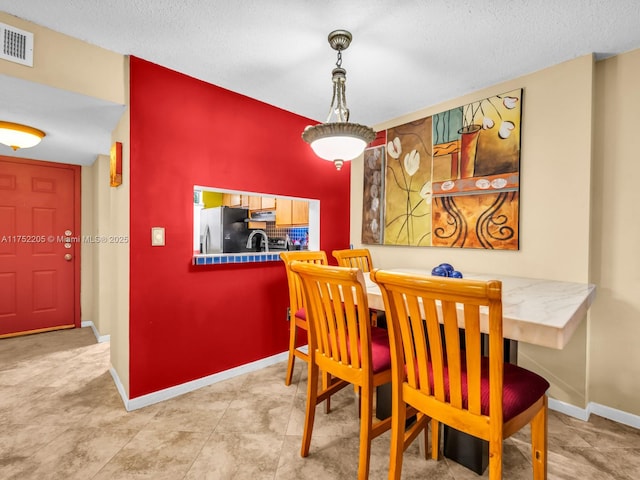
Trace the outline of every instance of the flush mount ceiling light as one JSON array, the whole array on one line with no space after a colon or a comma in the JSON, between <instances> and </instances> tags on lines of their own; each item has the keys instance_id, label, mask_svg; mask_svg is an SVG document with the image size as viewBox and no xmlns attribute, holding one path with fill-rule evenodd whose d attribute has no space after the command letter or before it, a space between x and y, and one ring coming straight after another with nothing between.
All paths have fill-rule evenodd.
<instances>
[{"instance_id":1,"label":"flush mount ceiling light","mask_svg":"<svg viewBox=\"0 0 640 480\"><path fill-rule=\"evenodd\" d=\"M20 148L28 148L37 145L45 137L45 133L38 129L28 126L10 122L0 121L0 143L11 147L14 151Z\"/></svg>"},{"instance_id":2,"label":"flush mount ceiling light","mask_svg":"<svg viewBox=\"0 0 640 480\"><path fill-rule=\"evenodd\" d=\"M336 68L332 70L333 96L328 118L325 123L307 127L302 134L303 140L310 144L316 155L323 159L334 162L336 169L340 170L345 161L358 157L364 150L367 144L374 140L377 133L369 127L354 123L349 123L349 111L347 107L345 90L346 76L346 71L342 66L342 51L348 48L352 39L351 33L345 30L336 30L329 34L328 39L330 46L337 51L337 57ZM331 120L335 114L335 122Z\"/></svg>"}]
</instances>

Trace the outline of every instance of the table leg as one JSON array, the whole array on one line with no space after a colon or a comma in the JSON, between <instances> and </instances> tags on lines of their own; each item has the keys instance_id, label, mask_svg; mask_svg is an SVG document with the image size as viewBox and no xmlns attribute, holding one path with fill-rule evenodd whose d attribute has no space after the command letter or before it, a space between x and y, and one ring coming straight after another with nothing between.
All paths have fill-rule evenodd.
<instances>
[{"instance_id":1,"label":"table leg","mask_svg":"<svg viewBox=\"0 0 640 480\"><path fill-rule=\"evenodd\" d=\"M376 389L376 419L383 420L390 417L392 408L391 403L391 383L387 383L379 386Z\"/></svg>"}]
</instances>

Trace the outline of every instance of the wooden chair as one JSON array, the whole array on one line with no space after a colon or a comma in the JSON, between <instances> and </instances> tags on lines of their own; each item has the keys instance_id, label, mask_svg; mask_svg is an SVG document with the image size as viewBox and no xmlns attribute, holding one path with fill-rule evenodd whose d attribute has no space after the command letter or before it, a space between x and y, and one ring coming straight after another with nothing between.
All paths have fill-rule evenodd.
<instances>
[{"instance_id":1,"label":"wooden chair","mask_svg":"<svg viewBox=\"0 0 640 480\"><path fill-rule=\"evenodd\" d=\"M353 267L358 268L364 272L369 272L373 269L373 265L370 253L368 249L364 248L362 249L351 249L335 250L331 253L337 261L339 266L348 267Z\"/></svg>"},{"instance_id":2,"label":"wooden chair","mask_svg":"<svg viewBox=\"0 0 640 480\"><path fill-rule=\"evenodd\" d=\"M407 445L405 429L405 406L412 406L432 418L432 455L435 460L439 453L436 422L442 422L456 429L489 442L489 479L502 479L502 446L505 439L530 423L533 461L533 479L547 479L547 380L534 373L504 361L502 323L502 284L495 280L487 282L397 273L374 270L371 277L380 286L385 305L390 336L393 378L392 385L392 440L389 479L400 479L403 452ZM488 325L488 357L482 355L481 325ZM460 332L464 332L464 340L461 344Z\"/></svg>"},{"instance_id":3,"label":"wooden chair","mask_svg":"<svg viewBox=\"0 0 640 480\"><path fill-rule=\"evenodd\" d=\"M296 356L306 362L310 361L308 355L296 347L297 337L297 330L300 329L307 331L307 321L305 308L303 302L303 296L302 287L299 281L299 277L291 273L290 266L291 262L295 260L304 262L328 265L327 258L325 251L311 251L301 250L299 251L289 251L280 253L280 257L284 262L287 275L290 302L289 307L290 329L288 362L285 381L285 385L289 386L291 384L295 360Z\"/></svg>"},{"instance_id":4,"label":"wooden chair","mask_svg":"<svg viewBox=\"0 0 640 480\"><path fill-rule=\"evenodd\" d=\"M369 249L363 248L361 249L349 249L335 250L331 253L337 261L339 266L357 268L364 272L369 272L374 268ZM384 311L380 311L370 308L372 325L383 327L385 326L385 316Z\"/></svg>"},{"instance_id":5,"label":"wooden chair","mask_svg":"<svg viewBox=\"0 0 640 480\"><path fill-rule=\"evenodd\" d=\"M371 440L390 428L391 418L373 423L373 396L376 387L391 381L388 335L386 330L371 326L369 321L361 322L358 318L368 318L367 296L362 271L356 268L315 265L294 261L291 265L291 270L300 276L307 303L309 350L309 366L306 411L301 452L301 456L306 457L309 452L315 416L316 405L351 383L360 390L360 439L358 473L358 479L368 479ZM337 381L318 392L318 371L328 372Z\"/></svg>"}]
</instances>

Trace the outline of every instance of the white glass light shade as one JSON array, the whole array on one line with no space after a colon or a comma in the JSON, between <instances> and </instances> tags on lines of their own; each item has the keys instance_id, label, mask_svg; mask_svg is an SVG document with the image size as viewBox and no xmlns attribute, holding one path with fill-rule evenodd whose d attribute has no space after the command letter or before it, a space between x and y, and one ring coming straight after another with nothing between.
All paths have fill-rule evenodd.
<instances>
[{"instance_id":1,"label":"white glass light shade","mask_svg":"<svg viewBox=\"0 0 640 480\"><path fill-rule=\"evenodd\" d=\"M311 146L316 155L326 160L333 161L337 159L346 160L351 160L359 156L364 150L367 144L362 139L346 136L334 136L330 137L320 138L312 142Z\"/></svg>"},{"instance_id":2,"label":"white glass light shade","mask_svg":"<svg viewBox=\"0 0 640 480\"><path fill-rule=\"evenodd\" d=\"M309 143L316 155L323 159L333 162L339 170L345 161L349 161L359 156L364 150L367 144L375 139L376 133L370 128L359 124L344 122L337 122L335 123L326 123L307 127L302 135L303 139Z\"/></svg>"},{"instance_id":3,"label":"white glass light shade","mask_svg":"<svg viewBox=\"0 0 640 480\"><path fill-rule=\"evenodd\" d=\"M40 130L24 125L8 122L0 121L0 143L8 146L15 150L19 148L27 148L32 147L40 143L40 142L45 135L45 133Z\"/></svg>"}]
</instances>

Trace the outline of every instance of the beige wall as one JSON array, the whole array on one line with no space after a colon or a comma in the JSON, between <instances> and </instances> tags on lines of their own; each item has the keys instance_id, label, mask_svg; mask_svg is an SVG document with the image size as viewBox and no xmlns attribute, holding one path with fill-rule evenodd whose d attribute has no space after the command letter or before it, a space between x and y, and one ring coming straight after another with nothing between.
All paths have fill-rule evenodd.
<instances>
[{"instance_id":1,"label":"beige wall","mask_svg":"<svg viewBox=\"0 0 640 480\"><path fill-rule=\"evenodd\" d=\"M523 88L521 159L520 250L516 252L457 249L378 246L369 246L375 264L380 267L418 266L429 269L442 262L449 262L463 272L488 272L580 282L589 282L590 219L588 206L590 201L592 132L593 58L589 55L434 106L376 126L377 131L433 114L476 100L518 88ZM587 359L587 325L585 321L563 351L520 344L519 363L544 375L553 384L549 394L555 398L583 408L587 401L586 381ZM351 242L360 246L362 210L362 159L352 162Z\"/></svg>"},{"instance_id":2,"label":"beige wall","mask_svg":"<svg viewBox=\"0 0 640 480\"><path fill-rule=\"evenodd\" d=\"M87 243L81 243L80 248L81 269L80 290L81 322L91 321L96 322L96 300L92 287L95 268L95 257L92 250ZM92 165L81 167L81 230L80 234L84 237L95 233L95 220L97 220L94 207L95 203L94 186L98 182L94 179L97 162ZM108 335L106 331L101 334ZM96 328L100 330L96 323Z\"/></svg>"},{"instance_id":3,"label":"beige wall","mask_svg":"<svg viewBox=\"0 0 640 480\"><path fill-rule=\"evenodd\" d=\"M517 252L497 252L370 246L375 264L382 267L415 265L427 268L446 260L463 271L492 271L498 273L592 283L597 285L597 295L588 315L563 351L525 345L520 348L520 363L545 375L552 384L550 395L557 399L582 408L591 402L634 415L640 415L640 360L640 295L639 259L640 225L637 221L637 207L640 203L640 190L636 185L640 172L637 149L633 141L640 105L640 90L636 87L640 73L640 49L595 63L589 55L375 126L379 130L513 88L524 87L521 164L521 249ZM351 240L354 245L360 245L362 198L362 161L356 159L352 168Z\"/></svg>"},{"instance_id":4,"label":"beige wall","mask_svg":"<svg viewBox=\"0 0 640 480\"><path fill-rule=\"evenodd\" d=\"M111 364L117 373L128 399L129 395L129 255L129 243L107 243L106 248L104 265L108 270L99 285L111 284L113 296L105 298L101 291L101 296L106 302L110 302L110 312L111 340L110 344ZM109 222L105 227L108 231L107 235L129 236L130 214L130 171L129 110L127 109L113 134L113 141L123 142L123 182L118 188L109 187ZM103 181L108 185L108 175ZM128 68L126 78L128 78Z\"/></svg>"},{"instance_id":5,"label":"beige wall","mask_svg":"<svg viewBox=\"0 0 640 480\"><path fill-rule=\"evenodd\" d=\"M128 350L129 338L128 322L129 318L129 243L107 241L98 243L82 243L82 275L81 298L83 320L91 320L100 334L110 336L111 362L128 396L129 360ZM110 187L110 159L106 156L99 156L93 165L82 167L83 211L82 235L95 238L129 237L129 144L128 140L129 120L127 111L112 134L113 141L123 142L123 184L118 187Z\"/></svg>"},{"instance_id":6,"label":"beige wall","mask_svg":"<svg viewBox=\"0 0 640 480\"><path fill-rule=\"evenodd\" d=\"M122 55L100 48L54 31L23 20L17 17L0 12L0 22L7 24L34 34L34 66L30 67L7 61L0 61L0 73L14 77L89 96L124 105L125 94L124 71L125 66Z\"/></svg>"},{"instance_id":7,"label":"beige wall","mask_svg":"<svg viewBox=\"0 0 640 480\"><path fill-rule=\"evenodd\" d=\"M592 279L598 286L598 300L592 308L589 329L589 397L591 401L635 414L640 416L640 252L640 226L638 210L640 203L640 189L637 182L640 177L640 156L636 142L640 136L637 129L640 112L640 49L599 62L596 68L594 180L592 203L592 232L591 267Z\"/></svg>"}]
</instances>

